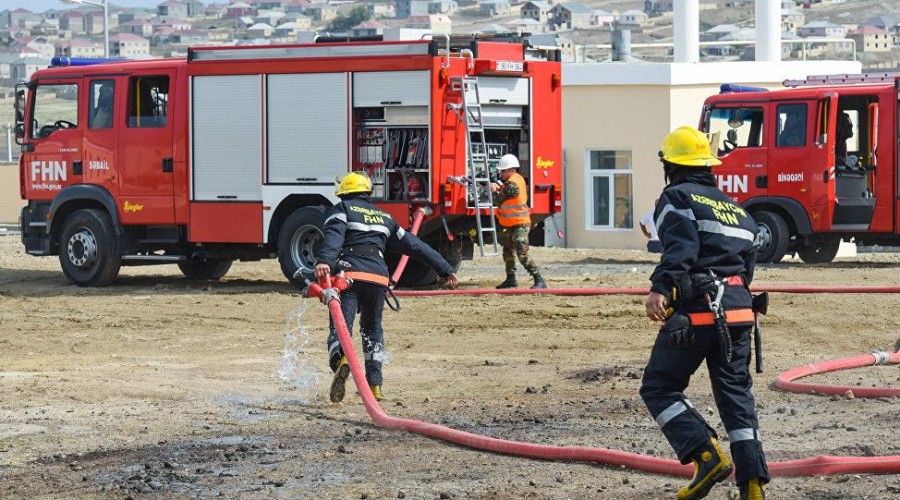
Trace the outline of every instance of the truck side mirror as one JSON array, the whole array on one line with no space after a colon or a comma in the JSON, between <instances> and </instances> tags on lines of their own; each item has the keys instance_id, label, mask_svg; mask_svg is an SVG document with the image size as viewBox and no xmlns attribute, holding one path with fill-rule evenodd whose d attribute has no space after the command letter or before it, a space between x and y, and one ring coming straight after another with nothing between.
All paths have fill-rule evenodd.
<instances>
[{"instance_id":1,"label":"truck side mirror","mask_svg":"<svg viewBox=\"0 0 900 500\"><path fill-rule=\"evenodd\" d=\"M17 123L23 123L25 118L25 90L17 90L15 96L14 109L15 107L15 118Z\"/></svg>"},{"instance_id":2,"label":"truck side mirror","mask_svg":"<svg viewBox=\"0 0 900 500\"><path fill-rule=\"evenodd\" d=\"M25 132L25 128L24 123L19 122L21 123L16 123L14 129L14 133L17 140L25 139L24 138Z\"/></svg>"}]
</instances>

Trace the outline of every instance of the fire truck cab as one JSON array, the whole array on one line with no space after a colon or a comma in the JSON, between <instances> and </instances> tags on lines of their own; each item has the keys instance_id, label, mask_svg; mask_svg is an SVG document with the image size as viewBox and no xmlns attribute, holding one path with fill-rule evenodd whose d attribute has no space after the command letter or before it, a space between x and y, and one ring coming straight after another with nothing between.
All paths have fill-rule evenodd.
<instances>
[{"instance_id":1,"label":"fire truck cab","mask_svg":"<svg viewBox=\"0 0 900 500\"><path fill-rule=\"evenodd\" d=\"M788 88L776 90L723 84L720 94L709 97L704 104L700 128L710 134L711 142L723 164L715 169L719 187L751 213L760 227L761 244L758 257L760 262L779 262L787 253L796 253L806 263L825 263L833 261L841 240L854 242L858 245L900 245L897 144L898 75L829 75L784 83Z\"/></svg>"},{"instance_id":2,"label":"fire truck cab","mask_svg":"<svg viewBox=\"0 0 900 500\"><path fill-rule=\"evenodd\" d=\"M16 86L17 142L21 145L20 192L26 201L21 220L23 245L31 256L58 255L64 275L77 286L103 286L115 280L122 265L175 263L189 279L218 279L228 271L233 261L278 258L285 277L312 267L326 209L338 201L334 194L334 180L350 171L365 171L373 181L372 199L404 226L420 207L428 210L418 235L455 264L473 255L474 235L482 236L482 220L493 219L493 209L477 203L476 186L504 153L518 155L536 223L561 209L561 94L559 52L535 49L519 39L485 40L471 38L400 41L332 41L303 45L206 47L190 49L187 58L140 61L64 61L35 73L30 82ZM404 284L429 284L437 278L427 266L411 260ZM473 182L449 182L467 176Z\"/></svg>"}]
</instances>

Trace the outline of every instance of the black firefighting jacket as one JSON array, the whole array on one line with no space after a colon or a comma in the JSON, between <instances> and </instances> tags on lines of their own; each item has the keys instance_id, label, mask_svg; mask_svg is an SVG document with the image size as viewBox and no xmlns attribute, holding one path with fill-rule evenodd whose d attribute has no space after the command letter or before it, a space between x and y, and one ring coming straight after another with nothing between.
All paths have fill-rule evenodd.
<instances>
[{"instance_id":1,"label":"black firefighting jacket","mask_svg":"<svg viewBox=\"0 0 900 500\"><path fill-rule=\"evenodd\" d=\"M436 252L413 234L406 231L386 212L372 204L367 196L359 195L345 198L331 209L326 216L324 228L324 239L317 256L317 263L324 263L334 268L339 258L352 265L347 274L357 280L386 284L389 272L383 256L387 247L422 261L434 268L440 276L446 277L453 273L453 267Z\"/></svg>"},{"instance_id":2,"label":"black firefighting jacket","mask_svg":"<svg viewBox=\"0 0 900 500\"><path fill-rule=\"evenodd\" d=\"M710 271L719 277L741 276L745 286L728 286L723 301L724 309L747 308L750 304L750 295L747 288L752 280L756 261L758 228L752 216L715 186L715 177L709 172L701 171L688 174L676 179L663 190L655 209L655 220L660 240L664 248L660 262L651 275L651 290L669 297L672 290L687 273L705 273ZM679 304L690 311L708 309L704 301L692 304Z\"/></svg>"}]
</instances>

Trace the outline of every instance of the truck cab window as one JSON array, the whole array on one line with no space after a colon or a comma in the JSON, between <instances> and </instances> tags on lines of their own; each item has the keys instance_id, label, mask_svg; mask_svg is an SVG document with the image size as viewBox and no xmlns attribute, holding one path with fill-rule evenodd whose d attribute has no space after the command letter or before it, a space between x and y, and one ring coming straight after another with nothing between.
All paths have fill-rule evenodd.
<instances>
[{"instance_id":1,"label":"truck cab window","mask_svg":"<svg viewBox=\"0 0 900 500\"><path fill-rule=\"evenodd\" d=\"M718 134L720 138L718 156L727 154L737 148L744 147L758 147L762 145L763 120L763 108L747 108L718 108L712 109L709 118L709 128L708 132L712 135Z\"/></svg>"},{"instance_id":2,"label":"truck cab window","mask_svg":"<svg viewBox=\"0 0 900 500\"><path fill-rule=\"evenodd\" d=\"M47 137L57 130L77 127L78 121L78 86L74 84L48 84L40 85L35 89L31 128L31 138L40 139Z\"/></svg>"},{"instance_id":3,"label":"truck cab window","mask_svg":"<svg viewBox=\"0 0 900 500\"><path fill-rule=\"evenodd\" d=\"M806 145L807 129L807 105L802 103L795 104L782 104L777 107L777 124L776 147L801 147Z\"/></svg>"},{"instance_id":4,"label":"truck cab window","mask_svg":"<svg viewBox=\"0 0 900 500\"><path fill-rule=\"evenodd\" d=\"M128 126L132 128L165 127L168 121L167 108L169 89L169 78L165 76L136 76L129 79L128 116Z\"/></svg>"},{"instance_id":5,"label":"truck cab window","mask_svg":"<svg viewBox=\"0 0 900 500\"><path fill-rule=\"evenodd\" d=\"M115 84L114 80L95 80L91 82L90 90L89 111L89 128L110 128L113 123Z\"/></svg>"}]
</instances>

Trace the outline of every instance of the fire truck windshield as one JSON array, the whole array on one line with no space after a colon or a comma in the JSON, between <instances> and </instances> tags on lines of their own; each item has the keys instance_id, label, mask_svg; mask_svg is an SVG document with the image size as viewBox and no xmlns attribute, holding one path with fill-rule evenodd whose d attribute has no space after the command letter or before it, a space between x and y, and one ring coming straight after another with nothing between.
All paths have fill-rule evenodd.
<instances>
[{"instance_id":1,"label":"fire truck windshield","mask_svg":"<svg viewBox=\"0 0 900 500\"><path fill-rule=\"evenodd\" d=\"M32 138L38 139L45 138L59 128L76 128L78 123L78 86L74 84L48 84L36 86L33 102L31 129Z\"/></svg>"},{"instance_id":2,"label":"fire truck windshield","mask_svg":"<svg viewBox=\"0 0 900 500\"><path fill-rule=\"evenodd\" d=\"M724 155L739 147L757 147L762 145L763 129L763 108L747 107L738 107L736 108L718 108L712 109L709 118L709 134L720 138L718 156Z\"/></svg>"}]
</instances>

